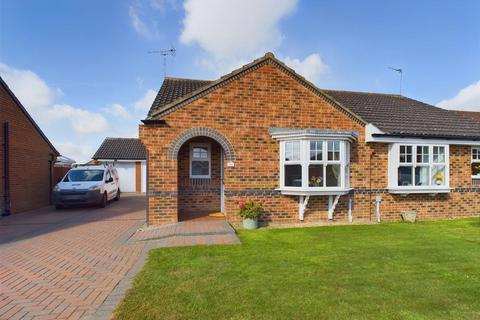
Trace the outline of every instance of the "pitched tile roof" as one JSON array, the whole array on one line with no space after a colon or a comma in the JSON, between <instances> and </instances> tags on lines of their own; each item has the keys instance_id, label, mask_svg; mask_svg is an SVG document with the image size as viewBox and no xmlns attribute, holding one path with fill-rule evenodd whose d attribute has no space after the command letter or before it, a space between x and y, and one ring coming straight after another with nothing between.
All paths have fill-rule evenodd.
<instances>
[{"instance_id":1,"label":"pitched tile roof","mask_svg":"<svg viewBox=\"0 0 480 320\"><path fill-rule=\"evenodd\" d=\"M475 120L458 113L443 109L406 97L398 95L330 90L321 90L325 93L341 104L360 116L368 122L373 124L386 133L393 135L403 135L425 137L460 138L480 138L480 121Z\"/></svg>"},{"instance_id":2,"label":"pitched tile roof","mask_svg":"<svg viewBox=\"0 0 480 320\"><path fill-rule=\"evenodd\" d=\"M166 77L155 99L149 112L148 117L150 117L155 111L159 110L166 105L190 93L195 91L200 88L212 82L213 81L176 78Z\"/></svg>"},{"instance_id":3,"label":"pitched tile roof","mask_svg":"<svg viewBox=\"0 0 480 320\"><path fill-rule=\"evenodd\" d=\"M480 121L480 112L472 111L468 111L452 110L452 111L464 116L475 119Z\"/></svg>"},{"instance_id":4,"label":"pitched tile roof","mask_svg":"<svg viewBox=\"0 0 480 320\"><path fill-rule=\"evenodd\" d=\"M187 103L222 85L229 80L253 69L261 63L270 62L294 77L310 90L343 112L365 124L371 123L387 134L404 136L467 139L480 139L480 121L461 114L443 109L400 95L390 94L328 90L319 89L289 68L270 53L268 53L263 57L214 81L166 78L150 110L148 118L152 119L160 116L167 112L172 112L177 107Z\"/></svg>"},{"instance_id":5,"label":"pitched tile roof","mask_svg":"<svg viewBox=\"0 0 480 320\"><path fill-rule=\"evenodd\" d=\"M93 156L92 159L124 160L146 160L146 150L140 140L136 138L113 138L109 137L104 140L99 148Z\"/></svg>"}]
</instances>

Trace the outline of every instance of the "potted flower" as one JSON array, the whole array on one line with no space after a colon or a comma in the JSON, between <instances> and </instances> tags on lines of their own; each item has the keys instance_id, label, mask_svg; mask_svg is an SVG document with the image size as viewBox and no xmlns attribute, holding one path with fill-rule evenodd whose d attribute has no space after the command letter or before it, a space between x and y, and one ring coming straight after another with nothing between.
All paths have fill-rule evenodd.
<instances>
[{"instance_id":1,"label":"potted flower","mask_svg":"<svg viewBox=\"0 0 480 320\"><path fill-rule=\"evenodd\" d=\"M252 201L249 201L240 203L239 208L239 213L241 217L242 215L243 221L243 225L245 229L254 229L258 228L258 219L265 211L262 204Z\"/></svg>"},{"instance_id":2,"label":"potted flower","mask_svg":"<svg viewBox=\"0 0 480 320\"><path fill-rule=\"evenodd\" d=\"M311 187L320 187L322 186L323 178L320 176L313 176L310 178L309 185Z\"/></svg>"}]
</instances>

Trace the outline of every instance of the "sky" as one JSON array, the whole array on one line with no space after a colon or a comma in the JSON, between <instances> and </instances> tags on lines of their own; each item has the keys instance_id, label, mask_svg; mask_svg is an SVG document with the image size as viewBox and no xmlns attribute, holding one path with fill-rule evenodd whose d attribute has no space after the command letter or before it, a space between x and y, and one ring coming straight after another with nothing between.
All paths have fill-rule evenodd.
<instances>
[{"instance_id":1,"label":"sky","mask_svg":"<svg viewBox=\"0 0 480 320\"><path fill-rule=\"evenodd\" d=\"M388 67L401 68L403 72L402 94L443 108L480 111L480 1L388 0L371 1L243 0L70 0L0 0L0 74L60 152L80 162L89 160L105 137L137 137L140 120L144 119L167 71L166 76L213 80L271 51L281 60L321 88L372 92L399 93L400 87L399 74ZM165 71L162 56L147 52L172 48L176 48L176 55L167 57Z\"/></svg>"}]
</instances>

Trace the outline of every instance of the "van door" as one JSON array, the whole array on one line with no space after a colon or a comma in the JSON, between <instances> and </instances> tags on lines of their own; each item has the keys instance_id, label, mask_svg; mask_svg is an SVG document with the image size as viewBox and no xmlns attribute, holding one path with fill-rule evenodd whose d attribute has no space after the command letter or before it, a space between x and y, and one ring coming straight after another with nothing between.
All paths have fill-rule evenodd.
<instances>
[{"instance_id":1,"label":"van door","mask_svg":"<svg viewBox=\"0 0 480 320\"><path fill-rule=\"evenodd\" d=\"M116 184L110 171L111 170L108 170L105 179L105 187L107 191L108 195L107 197L109 200L114 198L116 194Z\"/></svg>"}]
</instances>

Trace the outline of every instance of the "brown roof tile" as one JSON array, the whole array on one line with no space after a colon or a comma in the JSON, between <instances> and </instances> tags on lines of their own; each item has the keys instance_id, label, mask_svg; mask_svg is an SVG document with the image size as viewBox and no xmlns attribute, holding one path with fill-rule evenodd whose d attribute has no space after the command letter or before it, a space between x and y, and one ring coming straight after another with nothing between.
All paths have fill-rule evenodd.
<instances>
[{"instance_id":1,"label":"brown roof tile","mask_svg":"<svg viewBox=\"0 0 480 320\"><path fill-rule=\"evenodd\" d=\"M93 156L92 159L124 160L146 160L146 150L140 140L136 138L111 138L109 137L104 140L99 148Z\"/></svg>"}]
</instances>

